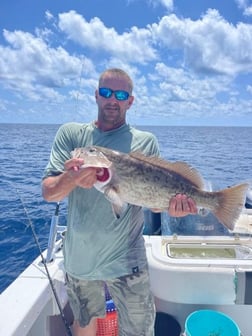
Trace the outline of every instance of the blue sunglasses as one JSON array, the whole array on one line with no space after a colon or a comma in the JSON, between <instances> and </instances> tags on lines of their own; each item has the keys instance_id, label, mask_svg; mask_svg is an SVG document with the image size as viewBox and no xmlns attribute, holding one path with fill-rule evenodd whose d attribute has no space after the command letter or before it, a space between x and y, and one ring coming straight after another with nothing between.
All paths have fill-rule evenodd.
<instances>
[{"instance_id":1,"label":"blue sunglasses","mask_svg":"<svg viewBox=\"0 0 252 336\"><path fill-rule=\"evenodd\" d=\"M130 95L127 91L121 90L113 90L109 88L107 88L101 87L103 88L99 88L99 95L107 99L111 97L114 92L114 94L116 99L120 101L123 101L128 99Z\"/></svg>"}]
</instances>

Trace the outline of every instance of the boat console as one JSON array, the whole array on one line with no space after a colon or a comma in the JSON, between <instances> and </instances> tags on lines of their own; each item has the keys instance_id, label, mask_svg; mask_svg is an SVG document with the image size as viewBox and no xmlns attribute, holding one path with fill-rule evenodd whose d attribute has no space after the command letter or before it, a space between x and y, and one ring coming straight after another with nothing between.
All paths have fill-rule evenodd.
<instances>
[{"instance_id":1,"label":"boat console","mask_svg":"<svg viewBox=\"0 0 252 336\"><path fill-rule=\"evenodd\" d=\"M167 213L161 215L161 227L162 235L144 235L150 274L151 288L155 298L157 311L171 314L183 326L188 315L199 309L212 309L221 311L234 318L242 330L242 335L250 335L252 331L248 316L252 316L252 209L245 208L237 221L233 233L227 230L209 213L204 216L189 216L178 219L169 217Z\"/></svg>"}]
</instances>

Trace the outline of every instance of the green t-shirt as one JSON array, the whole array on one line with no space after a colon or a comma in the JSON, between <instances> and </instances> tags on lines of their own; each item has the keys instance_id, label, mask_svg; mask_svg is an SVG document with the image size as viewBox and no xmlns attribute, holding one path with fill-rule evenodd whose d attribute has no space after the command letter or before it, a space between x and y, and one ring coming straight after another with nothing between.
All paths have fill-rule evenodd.
<instances>
[{"instance_id":1,"label":"green t-shirt","mask_svg":"<svg viewBox=\"0 0 252 336\"><path fill-rule=\"evenodd\" d=\"M103 280L115 278L143 269L147 264L143 235L143 212L141 207L130 205L119 219L115 218L110 203L103 194L94 188L88 189L77 187L68 195L68 207L67 230L64 242L64 261L66 271L74 277L90 280ZM72 157L70 152L76 148L94 145L106 147L123 152L140 151L147 155L159 156L159 149L157 141L154 135L148 132L141 131L126 124L114 130L103 132L92 123L88 124L69 123L60 127L56 135L49 162L45 170L44 178L62 173L64 169L64 162Z\"/></svg>"}]
</instances>

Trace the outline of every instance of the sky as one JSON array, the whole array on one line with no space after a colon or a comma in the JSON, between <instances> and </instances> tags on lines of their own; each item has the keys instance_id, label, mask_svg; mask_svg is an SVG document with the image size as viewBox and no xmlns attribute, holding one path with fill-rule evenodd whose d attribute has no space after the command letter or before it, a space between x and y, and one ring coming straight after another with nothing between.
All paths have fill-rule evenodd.
<instances>
[{"instance_id":1,"label":"sky","mask_svg":"<svg viewBox=\"0 0 252 336\"><path fill-rule=\"evenodd\" d=\"M96 119L97 111L94 95L100 73L108 68L115 67L124 69L133 78L135 102L127 114L127 120L131 125L234 126L252 126L252 0L74 0L0 0L0 123L43 123L88 122Z\"/></svg>"}]
</instances>

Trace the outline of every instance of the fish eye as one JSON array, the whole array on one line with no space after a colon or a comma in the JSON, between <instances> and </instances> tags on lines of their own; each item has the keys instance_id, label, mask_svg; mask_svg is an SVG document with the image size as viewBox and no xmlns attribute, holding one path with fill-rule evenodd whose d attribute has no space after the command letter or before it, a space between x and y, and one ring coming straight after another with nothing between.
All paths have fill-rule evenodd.
<instances>
[{"instance_id":1,"label":"fish eye","mask_svg":"<svg viewBox=\"0 0 252 336\"><path fill-rule=\"evenodd\" d=\"M96 149L94 148L90 148L89 151L91 153L96 152Z\"/></svg>"}]
</instances>

